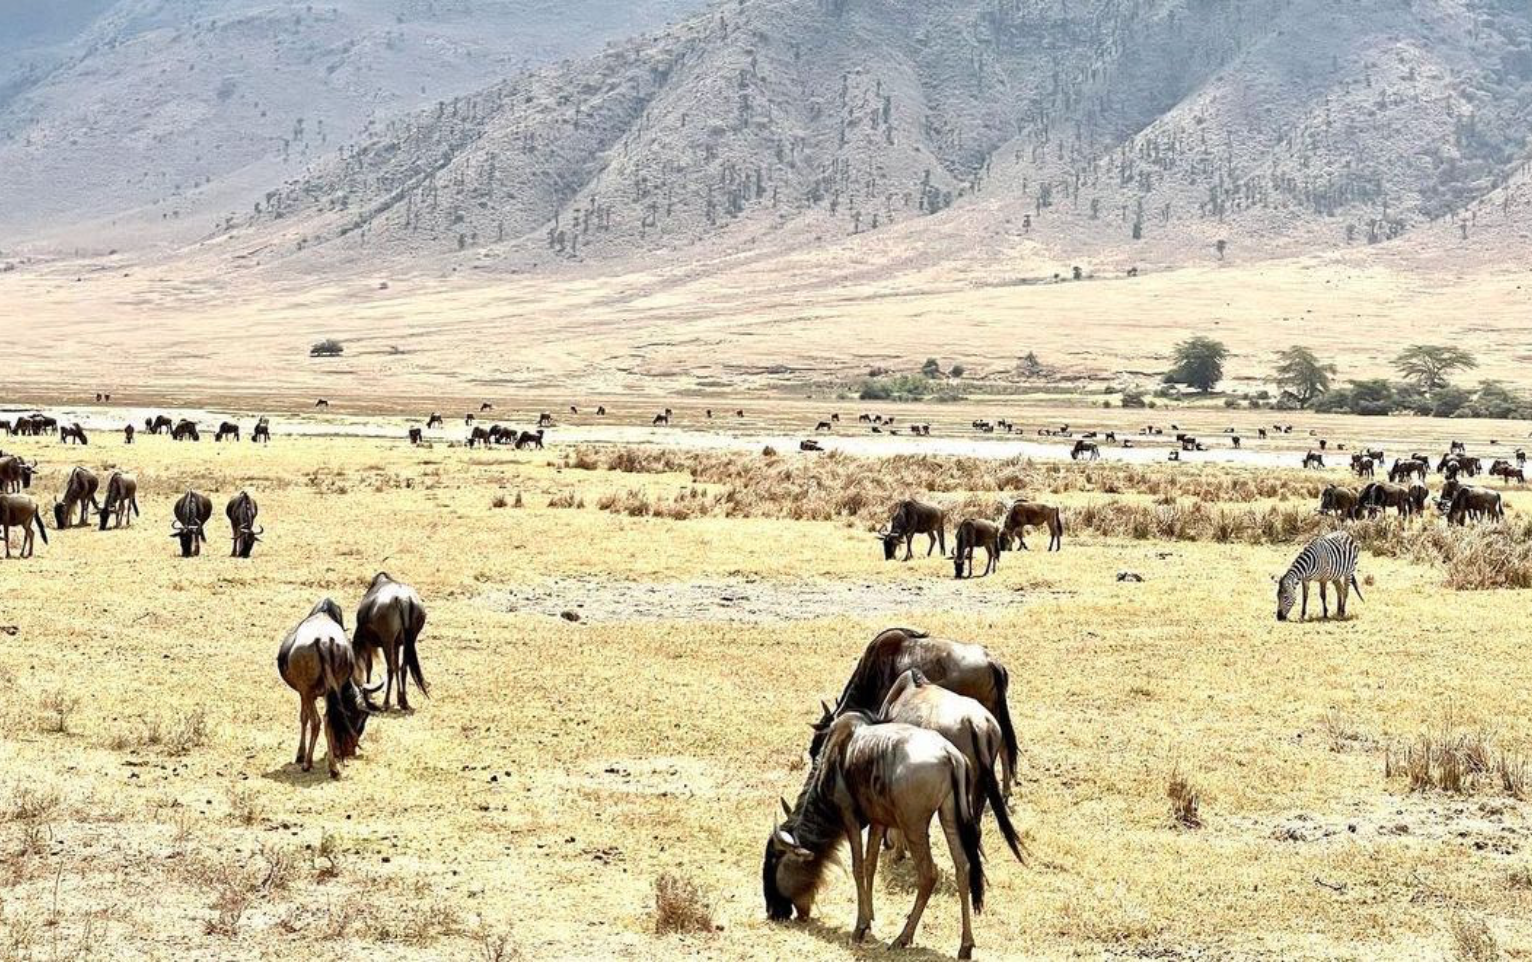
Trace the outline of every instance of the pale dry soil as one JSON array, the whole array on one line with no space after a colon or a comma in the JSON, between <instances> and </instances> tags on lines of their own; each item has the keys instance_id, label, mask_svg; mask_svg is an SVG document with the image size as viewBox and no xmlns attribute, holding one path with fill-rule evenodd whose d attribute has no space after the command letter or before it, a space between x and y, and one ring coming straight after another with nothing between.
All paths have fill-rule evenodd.
<instances>
[{"instance_id":1,"label":"pale dry soil","mask_svg":"<svg viewBox=\"0 0 1532 964\"><path fill-rule=\"evenodd\" d=\"M56 532L33 560L0 562L0 686L0 957L833 958L886 955L881 944L851 945L854 893L847 875L832 873L814 922L781 926L764 920L758 866L780 795L796 793L818 699L835 696L866 641L898 622L985 644L1010 667L1024 766L1013 805L1032 852L1024 867L990 840L990 907L975 923L980 956L1002 958L1110 956L1420 958L1458 955L1453 922L1483 923L1506 954L1532 954L1532 852L1528 804L1503 793L1419 794L1383 774L1385 748L1452 719L1494 729L1499 747L1528 747L1527 592L1450 593L1431 567L1367 557L1366 598L1346 621L1276 624L1271 582L1294 548L1121 541L1072 534L1063 553L1007 554L997 576L956 586L945 559L886 564L864 529L841 522L631 518L598 510L600 495L639 486L658 494L692 485L688 478L559 469L560 453L480 452L375 439L281 438L268 447L103 437L86 449L15 439L44 465L33 493L52 498L72 462L137 470L144 516L126 530ZM432 695L370 722L360 755L337 781L293 765L298 707L273 666L279 638L325 595L350 612L378 568L418 586L430 612L421 652ZM207 555L183 561L168 536L171 502L189 485L224 500L244 486L258 497L267 534L252 560L229 559L219 514ZM665 872L696 882L711 908L713 931L655 935L654 880ZM909 959L944 958L958 947L956 899L945 883L932 902ZM888 865L878 893L876 934L893 937L912 898L909 868ZM1200 792L1201 829L1177 828L1165 794L1175 768ZM588 618L571 624L556 613L582 606ZM573 494L585 508L547 508Z\"/></svg>"}]
</instances>

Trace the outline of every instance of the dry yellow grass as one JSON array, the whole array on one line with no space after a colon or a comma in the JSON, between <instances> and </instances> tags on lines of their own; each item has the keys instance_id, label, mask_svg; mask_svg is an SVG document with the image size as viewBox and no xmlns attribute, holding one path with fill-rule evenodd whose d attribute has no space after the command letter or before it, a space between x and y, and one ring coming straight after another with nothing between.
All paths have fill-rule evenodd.
<instances>
[{"instance_id":1,"label":"dry yellow grass","mask_svg":"<svg viewBox=\"0 0 1532 964\"><path fill-rule=\"evenodd\" d=\"M1532 682L1524 647L1530 597L1519 591L1449 592L1438 569L1404 558L1366 557L1367 597L1347 622L1276 624L1269 576L1290 561L1293 545L1170 541L1072 532L1064 552L1004 555L998 576L956 584L941 559L886 565L857 520L718 515L681 519L604 512L601 498L639 487L651 499L716 488L683 472L651 475L561 467L571 450L526 453L280 436L271 447L102 438L83 451L40 442L39 494L56 491L72 459L136 469L144 515L130 530L61 532L31 560L0 564L0 690L0 957L850 958L883 950L848 943L855 898L849 879L834 875L812 925L769 925L760 902L759 859L780 796L801 784L808 723L877 629L902 623L985 644L1008 663L1024 761L1014 807L1035 859L1023 867L991 848L989 911L975 922L981 957L1146 956L1430 958L1532 950L1532 891L1525 887L1532 811L1487 779L1469 793L1418 792L1385 774L1385 755L1445 719L1494 730L1497 753L1532 746L1532 724L1518 711ZM333 595L350 614L377 568L417 585L431 613L420 651L432 692L411 714L375 717L342 780L295 769L296 701L274 671L278 640L321 595ZM217 522L207 556L182 561L168 535L171 501L188 485L223 499L245 486L259 497L267 536L251 561L230 560ZM909 959L950 954L958 942L955 899L939 888ZM879 885L876 934L891 938L911 901L912 873L890 865ZM685 911L704 903L713 926L657 927L657 880ZM1286 469L1264 501L1298 509L1316 478ZM1178 776L1196 793L1197 829L1168 818L1167 789ZM1165 469L1145 469L1135 488L1182 487ZM831 588L851 594L852 605L821 605ZM1100 497L1063 486L1067 506ZM1158 494L1131 488L1113 497L1151 502ZM784 622L782 606L815 616Z\"/></svg>"}]
</instances>

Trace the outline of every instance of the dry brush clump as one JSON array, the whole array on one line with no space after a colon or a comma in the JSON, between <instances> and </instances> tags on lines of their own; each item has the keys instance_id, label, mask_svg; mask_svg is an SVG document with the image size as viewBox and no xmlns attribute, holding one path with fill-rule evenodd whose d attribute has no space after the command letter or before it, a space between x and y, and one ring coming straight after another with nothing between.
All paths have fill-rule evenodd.
<instances>
[{"instance_id":1,"label":"dry brush clump","mask_svg":"<svg viewBox=\"0 0 1532 964\"><path fill-rule=\"evenodd\" d=\"M715 929L710 905L695 882L671 873L661 873L655 881L655 906L654 910L655 930L656 934L710 932Z\"/></svg>"},{"instance_id":2,"label":"dry brush clump","mask_svg":"<svg viewBox=\"0 0 1532 964\"><path fill-rule=\"evenodd\" d=\"M1411 741L1396 743L1388 748L1385 755L1385 779L1403 778L1411 792L1438 791L1464 795L1500 793L1519 799L1525 796L1527 788L1527 760L1523 753L1498 746L1495 734L1486 728L1464 728L1449 717L1436 726L1420 733Z\"/></svg>"},{"instance_id":3,"label":"dry brush clump","mask_svg":"<svg viewBox=\"0 0 1532 964\"><path fill-rule=\"evenodd\" d=\"M1201 795L1179 766L1174 767L1168 779L1166 792L1170 807L1170 815L1173 826L1185 829L1198 829L1204 825L1200 813Z\"/></svg>"},{"instance_id":4,"label":"dry brush clump","mask_svg":"<svg viewBox=\"0 0 1532 964\"><path fill-rule=\"evenodd\" d=\"M1484 920L1476 916L1457 914L1450 920L1450 928L1453 938L1457 960L1478 962L1497 961L1504 959L1500 944Z\"/></svg>"}]
</instances>

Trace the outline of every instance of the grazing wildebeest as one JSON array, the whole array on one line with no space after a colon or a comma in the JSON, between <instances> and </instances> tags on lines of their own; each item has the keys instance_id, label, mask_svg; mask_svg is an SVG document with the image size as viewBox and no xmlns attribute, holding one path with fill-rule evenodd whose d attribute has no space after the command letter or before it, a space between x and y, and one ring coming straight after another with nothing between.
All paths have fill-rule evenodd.
<instances>
[{"instance_id":1,"label":"grazing wildebeest","mask_svg":"<svg viewBox=\"0 0 1532 964\"><path fill-rule=\"evenodd\" d=\"M34 532L42 537L45 544L49 541L40 511L35 501L28 496L16 494L0 495L0 534L5 544L5 558L10 559L9 528L20 527L23 531L21 558L31 557L34 552Z\"/></svg>"},{"instance_id":2,"label":"grazing wildebeest","mask_svg":"<svg viewBox=\"0 0 1532 964\"><path fill-rule=\"evenodd\" d=\"M669 425L670 421L670 415L663 413L658 413L653 417L652 425Z\"/></svg>"},{"instance_id":3,"label":"grazing wildebeest","mask_svg":"<svg viewBox=\"0 0 1532 964\"><path fill-rule=\"evenodd\" d=\"M323 722L327 743L329 772L331 777L340 777L340 760L354 756L369 715L362 694L354 681L355 655L345 633L342 614L338 605L328 598L318 601L307 617L284 638L277 657L277 666L282 679L297 692L300 703L300 743L295 759L305 772L311 769L322 719L314 704L321 698L324 702Z\"/></svg>"},{"instance_id":4,"label":"grazing wildebeest","mask_svg":"<svg viewBox=\"0 0 1532 964\"><path fill-rule=\"evenodd\" d=\"M1491 467L1488 474L1501 477L1508 483L1513 482L1525 483L1525 476L1523 471L1520 467L1512 465L1509 461L1497 459Z\"/></svg>"},{"instance_id":5,"label":"grazing wildebeest","mask_svg":"<svg viewBox=\"0 0 1532 964\"><path fill-rule=\"evenodd\" d=\"M537 424L539 428L549 428L554 426L554 419L551 413L540 413L539 419Z\"/></svg>"},{"instance_id":6,"label":"grazing wildebeest","mask_svg":"<svg viewBox=\"0 0 1532 964\"><path fill-rule=\"evenodd\" d=\"M490 403L486 401L481 403L479 411L481 412L493 411L494 406Z\"/></svg>"},{"instance_id":7,"label":"grazing wildebeest","mask_svg":"<svg viewBox=\"0 0 1532 964\"><path fill-rule=\"evenodd\" d=\"M1425 484L1417 482L1409 485L1408 494L1412 514L1419 515L1424 513L1426 505L1430 497L1429 489Z\"/></svg>"},{"instance_id":8,"label":"grazing wildebeest","mask_svg":"<svg viewBox=\"0 0 1532 964\"><path fill-rule=\"evenodd\" d=\"M1368 456L1357 453L1351 457L1352 471L1360 478L1375 478L1375 460Z\"/></svg>"},{"instance_id":9,"label":"grazing wildebeest","mask_svg":"<svg viewBox=\"0 0 1532 964\"><path fill-rule=\"evenodd\" d=\"M796 806L781 826L775 826L766 844L762 875L768 917L784 921L796 910L800 918L808 918L828 864L843 842L850 846L858 910L852 939L861 941L871 928L879 842L885 829L899 831L914 856L918 883L914 905L901 933L892 941L895 947L909 947L938 878L928 839L932 816L938 817L951 854L961 909L962 929L958 958L971 960L974 944L970 913L983 910L985 882L977 805L968 790L976 781L963 754L937 732L897 723L876 723L863 712L850 712L834 722L822 759L809 774ZM862 830L869 827L865 854Z\"/></svg>"},{"instance_id":10,"label":"grazing wildebeest","mask_svg":"<svg viewBox=\"0 0 1532 964\"><path fill-rule=\"evenodd\" d=\"M61 441L66 443L73 441L83 445L88 445L88 439L81 425L77 422L66 426L59 426L59 436Z\"/></svg>"},{"instance_id":11,"label":"grazing wildebeest","mask_svg":"<svg viewBox=\"0 0 1532 964\"><path fill-rule=\"evenodd\" d=\"M171 432L174 424L169 416L163 414L150 418L146 418L145 423L146 430L151 434L158 435L164 432Z\"/></svg>"},{"instance_id":12,"label":"grazing wildebeest","mask_svg":"<svg viewBox=\"0 0 1532 964\"><path fill-rule=\"evenodd\" d=\"M607 414L606 409L604 405L600 405L597 409L596 414L599 416L604 416Z\"/></svg>"},{"instance_id":13,"label":"grazing wildebeest","mask_svg":"<svg viewBox=\"0 0 1532 964\"><path fill-rule=\"evenodd\" d=\"M1407 487L1397 483L1376 481L1367 484L1361 491L1358 501L1358 514L1364 512L1373 517L1389 508L1395 508L1401 517L1411 515L1414 504Z\"/></svg>"},{"instance_id":14,"label":"grazing wildebeest","mask_svg":"<svg viewBox=\"0 0 1532 964\"><path fill-rule=\"evenodd\" d=\"M231 557L250 558L255 543L259 541L265 529L256 525L258 507L256 502L247 491L242 490L226 505L226 515L231 526L232 548Z\"/></svg>"},{"instance_id":15,"label":"grazing wildebeest","mask_svg":"<svg viewBox=\"0 0 1532 964\"><path fill-rule=\"evenodd\" d=\"M954 559L955 578L960 579L973 576L973 557L976 548L983 547L987 554L986 568L981 575L987 576L997 570L998 560L1004 544L999 526L991 521L980 519L965 519L956 529L956 545Z\"/></svg>"},{"instance_id":16,"label":"grazing wildebeest","mask_svg":"<svg viewBox=\"0 0 1532 964\"><path fill-rule=\"evenodd\" d=\"M222 421L215 434L215 442L222 442L226 437L230 437L237 442L240 440L240 427L235 423L227 421Z\"/></svg>"},{"instance_id":17,"label":"grazing wildebeest","mask_svg":"<svg viewBox=\"0 0 1532 964\"><path fill-rule=\"evenodd\" d=\"M831 422L827 421L819 421L816 426L815 431L817 432L824 431L826 432L834 430Z\"/></svg>"},{"instance_id":18,"label":"grazing wildebeest","mask_svg":"<svg viewBox=\"0 0 1532 964\"><path fill-rule=\"evenodd\" d=\"M96 496L99 486L99 480L95 474L77 465L69 474L63 495L54 505L54 512L56 528L62 529L75 525L88 525L88 515L93 510L99 510L99 504ZM78 524L73 520L78 509Z\"/></svg>"},{"instance_id":19,"label":"grazing wildebeest","mask_svg":"<svg viewBox=\"0 0 1532 964\"><path fill-rule=\"evenodd\" d=\"M1277 582L1277 621L1286 621L1296 600L1300 583L1302 591L1302 607L1299 619L1305 618L1310 582L1319 581L1324 618L1328 619L1327 585L1333 583L1337 592L1339 618L1345 618L1349 591L1356 590L1359 599L1363 598L1355 575L1359 552L1353 537L1343 529L1315 538L1301 551L1287 571Z\"/></svg>"},{"instance_id":20,"label":"grazing wildebeest","mask_svg":"<svg viewBox=\"0 0 1532 964\"><path fill-rule=\"evenodd\" d=\"M443 424L443 419L439 412L433 412L428 419L426 425L427 429L434 428L440 428Z\"/></svg>"},{"instance_id":21,"label":"grazing wildebeest","mask_svg":"<svg viewBox=\"0 0 1532 964\"><path fill-rule=\"evenodd\" d=\"M1002 797L1009 798L1016 775L1009 768L1001 727L992 713L977 701L931 682L919 668L905 671L894 683L875 717L883 722L902 723L936 731L946 738L965 755L977 776L984 771L998 772L1002 764L1006 765L1004 781L1000 788ZM1008 808L996 805L997 821L1009 823ZM979 804L981 811L985 802L981 797Z\"/></svg>"},{"instance_id":22,"label":"grazing wildebeest","mask_svg":"<svg viewBox=\"0 0 1532 964\"><path fill-rule=\"evenodd\" d=\"M799 448L802 452L820 452L824 451L822 446L817 440L811 439L800 440Z\"/></svg>"},{"instance_id":23,"label":"grazing wildebeest","mask_svg":"<svg viewBox=\"0 0 1532 964\"><path fill-rule=\"evenodd\" d=\"M132 517L141 514L136 500L136 480L134 476L115 470L108 480L104 499L98 512L100 530L106 530L110 521L114 520L115 527L131 526Z\"/></svg>"},{"instance_id":24,"label":"grazing wildebeest","mask_svg":"<svg viewBox=\"0 0 1532 964\"><path fill-rule=\"evenodd\" d=\"M1429 469L1429 462L1414 459L1396 459L1389 472L1389 482L1401 482L1417 476L1421 482L1426 479Z\"/></svg>"},{"instance_id":25,"label":"grazing wildebeest","mask_svg":"<svg viewBox=\"0 0 1532 964\"><path fill-rule=\"evenodd\" d=\"M271 437L269 419L262 415L258 420L253 431L251 438L252 443L264 443L269 444Z\"/></svg>"},{"instance_id":26,"label":"grazing wildebeest","mask_svg":"<svg viewBox=\"0 0 1532 964\"><path fill-rule=\"evenodd\" d=\"M201 441L195 422L182 418L175 426L171 434L174 441L190 440L194 442Z\"/></svg>"},{"instance_id":27,"label":"grazing wildebeest","mask_svg":"<svg viewBox=\"0 0 1532 964\"><path fill-rule=\"evenodd\" d=\"M1321 469L1325 467L1323 455L1311 450L1304 456L1302 465L1304 469L1316 468Z\"/></svg>"},{"instance_id":28,"label":"grazing wildebeest","mask_svg":"<svg viewBox=\"0 0 1532 964\"><path fill-rule=\"evenodd\" d=\"M1076 441L1071 451L1071 460L1078 460L1083 457L1090 461L1097 461L1100 457L1099 446L1095 443L1082 440Z\"/></svg>"},{"instance_id":29,"label":"grazing wildebeest","mask_svg":"<svg viewBox=\"0 0 1532 964\"><path fill-rule=\"evenodd\" d=\"M1503 498L1500 493L1490 489L1474 486L1462 486L1457 490L1452 499L1448 513L1448 523L1454 525L1465 525L1470 518L1478 520L1486 519L1499 520L1504 518Z\"/></svg>"},{"instance_id":30,"label":"grazing wildebeest","mask_svg":"<svg viewBox=\"0 0 1532 964\"><path fill-rule=\"evenodd\" d=\"M898 545L902 540L906 549L905 561L911 561L913 541L916 534L925 534L929 536L928 557L939 546L945 556L946 511L938 507L913 500L903 500L895 506L889 526L877 534L884 547L885 560L893 560Z\"/></svg>"},{"instance_id":31,"label":"grazing wildebeest","mask_svg":"<svg viewBox=\"0 0 1532 964\"><path fill-rule=\"evenodd\" d=\"M1017 501L1008 509L1002 524L1002 538L1009 549L1011 540L1015 539L1023 550L1028 549L1024 539L1026 528L1046 526L1050 535L1048 551L1061 551L1064 532L1061 513L1057 507L1031 501Z\"/></svg>"},{"instance_id":32,"label":"grazing wildebeest","mask_svg":"<svg viewBox=\"0 0 1532 964\"><path fill-rule=\"evenodd\" d=\"M321 398L316 400L315 407L318 408L323 408L327 409L330 403L325 399Z\"/></svg>"},{"instance_id":33,"label":"grazing wildebeest","mask_svg":"<svg viewBox=\"0 0 1532 964\"><path fill-rule=\"evenodd\" d=\"M418 445L422 443L423 437L422 429L418 427L411 427L408 431L409 442L414 445Z\"/></svg>"},{"instance_id":34,"label":"grazing wildebeest","mask_svg":"<svg viewBox=\"0 0 1532 964\"><path fill-rule=\"evenodd\" d=\"M19 493L22 489L30 488L37 463L28 463L19 456L12 455L0 457L0 492Z\"/></svg>"},{"instance_id":35,"label":"grazing wildebeest","mask_svg":"<svg viewBox=\"0 0 1532 964\"><path fill-rule=\"evenodd\" d=\"M1345 487L1331 485L1325 488L1321 495L1319 510L1320 514L1334 515L1343 518L1354 518L1357 512L1358 502L1358 494L1355 490Z\"/></svg>"},{"instance_id":36,"label":"grazing wildebeest","mask_svg":"<svg viewBox=\"0 0 1532 964\"><path fill-rule=\"evenodd\" d=\"M130 423L123 428L125 444L129 445L134 444L135 430L135 426Z\"/></svg>"},{"instance_id":37,"label":"grazing wildebeest","mask_svg":"<svg viewBox=\"0 0 1532 964\"><path fill-rule=\"evenodd\" d=\"M353 644L358 663L358 682L364 686L369 683L374 656L381 653L386 667L383 709L389 709L397 677L398 702L401 710L409 710L406 692L406 675L412 678L422 694L430 695L417 654L417 641L426 621L426 611L418 594L411 586L395 581L387 572L378 572L358 607Z\"/></svg>"},{"instance_id":38,"label":"grazing wildebeest","mask_svg":"<svg viewBox=\"0 0 1532 964\"><path fill-rule=\"evenodd\" d=\"M205 527L211 516L213 507L210 497L189 489L175 504L171 536L179 540L182 557L200 556L206 537Z\"/></svg>"},{"instance_id":39,"label":"grazing wildebeest","mask_svg":"<svg viewBox=\"0 0 1532 964\"><path fill-rule=\"evenodd\" d=\"M544 430L539 429L535 432L523 431L515 442L516 448L521 449L534 447L541 450L544 446Z\"/></svg>"},{"instance_id":40,"label":"grazing wildebeest","mask_svg":"<svg viewBox=\"0 0 1532 964\"><path fill-rule=\"evenodd\" d=\"M476 445L489 445L491 442L491 436L489 430L481 426L475 426L471 430L467 440L468 447L472 448Z\"/></svg>"}]
</instances>

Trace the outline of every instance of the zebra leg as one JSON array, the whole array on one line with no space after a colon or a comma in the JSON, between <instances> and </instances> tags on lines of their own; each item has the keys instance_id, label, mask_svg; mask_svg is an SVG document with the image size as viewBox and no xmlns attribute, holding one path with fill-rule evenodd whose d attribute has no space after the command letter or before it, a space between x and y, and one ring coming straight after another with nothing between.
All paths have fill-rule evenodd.
<instances>
[{"instance_id":1,"label":"zebra leg","mask_svg":"<svg viewBox=\"0 0 1532 964\"><path fill-rule=\"evenodd\" d=\"M1345 579L1338 579L1336 582L1338 602L1338 618L1343 619L1346 617L1346 608L1349 591L1349 582Z\"/></svg>"},{"instance_id":2,"label":"zebra leg","mask_svg":"<svg viewBox=\"0 0 1532 964\"><path fill-rule=\"evenodd\" d=\"M1300 617L1300 621L1305 620L1306 618L1307 605L1309 597L1309 582L1305 579L1302 583L1302 599Z\"/></svg>"},{"instance_id":3,"label":"zebra leg","mask_svg":"<svg viewBox=\"0 0 1532 964\"><path fill-rule=\"evenodd\" d=\"M1327 591L1329 583L1329 579L1321 579L1319 582L1319 589L1322 605L1322 618L1328 620L1329 616L1328 611Z\"/></svg>"}]
</instances>

